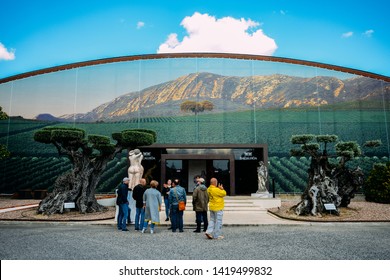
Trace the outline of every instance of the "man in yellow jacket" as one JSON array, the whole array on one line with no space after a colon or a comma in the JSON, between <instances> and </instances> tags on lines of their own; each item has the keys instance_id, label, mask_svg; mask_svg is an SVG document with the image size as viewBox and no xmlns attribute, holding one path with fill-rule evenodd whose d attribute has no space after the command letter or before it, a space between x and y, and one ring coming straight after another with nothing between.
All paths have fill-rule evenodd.
<instances>
[{"instance_id":1,"label":"man in yellow jacket","mask_svg":"<svg viewBox=\"0 0 390 280\"><path fill-rule=\"evenodd\" d=\"M226 192L224 189L222 184L218 184L217 178L212 178L210 181L210 185L207 191L209 196L209 203L210 219L206 233L205 233L208 239L222 239L225 237L221 234L222 232L222 223L224 204L224 197L226 196Z\"/></svg>"}]
</instances>

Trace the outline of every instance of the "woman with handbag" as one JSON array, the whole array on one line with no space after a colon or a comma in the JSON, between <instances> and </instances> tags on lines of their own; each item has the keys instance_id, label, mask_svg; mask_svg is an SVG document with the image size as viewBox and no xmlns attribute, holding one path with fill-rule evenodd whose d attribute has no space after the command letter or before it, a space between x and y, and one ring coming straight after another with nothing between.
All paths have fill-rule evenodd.
<instances>
[{"instance_id":1,"label":"woman with handbag","mask_svg":"<svg viewBox=\"0 0 390 280\"><path fill-rule=\"evenodd\" d=\"M186 192L184 188L179 185L179 181L180 180L177 179L173 180L171 186L171 190L169 193L169 201L171 217L172 228L172 232L176 232L177 229L179 229L179 232L183 232L183 214L185 209L186 201Z\"/></svg>"}]
</instances>

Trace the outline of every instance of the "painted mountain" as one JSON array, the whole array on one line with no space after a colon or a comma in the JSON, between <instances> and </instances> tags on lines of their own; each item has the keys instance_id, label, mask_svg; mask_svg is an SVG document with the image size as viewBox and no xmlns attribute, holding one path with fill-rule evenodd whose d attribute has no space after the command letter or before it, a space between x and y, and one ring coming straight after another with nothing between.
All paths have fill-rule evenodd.
<instances>
[{"instance_id":1,"label":"painted mountain","mask_svg":"<svg viewBox=\"0 0 390 280\"><path fill-rule=\"evenodd\" d=\"M280 75L240 77L232 76L225 76L209 73L196 73L180 77L175 80L149 87L139 92L132 92L116 98L112 101L101 105L86 114L60 116L61 119L75 119L79 121L115 121L139 117L162 116L174 116L183 114L180 110L180 104L186 100L194 100L198 101L209 100L214 104L213 112L245 110L255 107L258 109L263 108L292 108L318 106L338 106L342 104L359 106L363 103L371 106L380 108L384 98L387 104L390 100L390 84L364 77L357 77L344 80L333 77L318 77L308 78Z\"/></svg>"}]
</instances>

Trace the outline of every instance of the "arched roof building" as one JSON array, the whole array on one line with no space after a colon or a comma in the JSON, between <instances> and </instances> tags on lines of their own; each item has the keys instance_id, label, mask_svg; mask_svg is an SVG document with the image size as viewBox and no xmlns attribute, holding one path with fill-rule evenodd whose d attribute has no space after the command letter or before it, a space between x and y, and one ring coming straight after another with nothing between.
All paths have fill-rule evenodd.
<instances>
[{"instance_id":1,"label":"arched roof building","mask_svg":"<svg viewBox=\"0 0 390 280\"><path fill-rule=\"evenodd\" d=\"M228 186L230 195L251 193L256 190L257 175L256 171L259 161L267 162L272 175L285 178L285 183L278 182L278 191L297 191L301 189L288 173L280 158L289 159L289 151L293 146L290 142L291 135L302 134L337 134L342 141L352 140L362 144L368 140L378 139L383 142L381 147L367 155L388 158L390 153L389 135L390 105L390 77L333 65L286 58L237 54L199 53L124 56L76 63L34 71L0 79L0 106L12 118L1 122L0 143L5 144L12 153L15 161L23 157L32 164L33 157L42 162L55 155L55 149L35 142L32 137L34 130L50 125L66 125L85 129L88 134L109 134L127 128L144 128L156 130L159 139L155 145L144 149L144 159L147 175L160 181L173 176L181 177L188 191L192 190L192 176L203 173L208 177L216 176ZM13 184L9 168L4 166L2 189ZM110 190L110 183L105 182L102 191ZM122 177L124 171L118 168L117 174ZM32 177L28 171L25 176Z\"/></svg>"}]
</instances>

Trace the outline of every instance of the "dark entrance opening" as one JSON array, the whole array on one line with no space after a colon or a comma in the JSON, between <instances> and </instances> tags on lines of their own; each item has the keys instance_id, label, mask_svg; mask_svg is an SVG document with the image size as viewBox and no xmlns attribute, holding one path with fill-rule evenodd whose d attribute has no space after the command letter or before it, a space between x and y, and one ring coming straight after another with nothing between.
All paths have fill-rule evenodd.
<instances>
[{"instance_id":1,"label":"dark entrance opening","mask_svg":"<svg viewBox=\"0 0 390 280\"><path fill-rule=\"evenodd\" d=\"M237 177L236 175L236 184L240 187L236 189L236 194L239 195L249 195L256 192L258 188L257 185L257 161L237 161L235 165Z\"/></svg>"},{"instance_id":2,"label":"dark entrance opening","mask_svg":"<svg viewBox=\"0 0 390 280\"><path fill-rule=\"evenodd\" d=\"M152 179L157 180L161 184L166 183L168 179L180 179L182 188L183 186L188 193L192 193L195 185L194 180L194 176L199 175L206 179L206 185L209 186L211 178L215 177L219 182L223 184L228 195L249 195L257 191L257 169L260 160L268 164L267 146L262 144L250 145L236 145L230 144L222 145L186 145L160 144L144 147L140 147L144 155L144 159L143 164L145 168L145 173L144 177L149 181Z\"/></svg>"},{"instance_id":3,"label":"dark entrance opening","mask_svg":"<svg viewBox=\"0 0 390 280\"><path fill-rule=\"evenodd\" d=\"M210 179L214 177L220 182L223 183L228 195L235 193L234 188L234 173L230 173L232 168L234 171L234 158L230 155L223 156L219 155L204 155L184 154L186 155L178 154L173 155L162 155L161 160L163 166L165 170L162 171L162 178L165 182L169 179L180 179L182 188L183 186L188 193L192 193L195 186L194 177L199 175L206 179L205 185L209 186Z\"/></svg>"},{"instance_id":4,"label":"dark entrance opening","mask_svg":"<svg viewBox=\"0 0 390 280\"><path fill-rule=\"evenodd\" d=\"M228 195L230 195L230 184L231 186L230 177L230 164L229 160L212 160L208 161L208 163L209 167L210 166L208 170L210 170L208 174L207 183L209 183L211 178L213 178L213 177L217 179L219 183L223 184L224 187L227 192Z\"/></svg>"}]
</instances>

